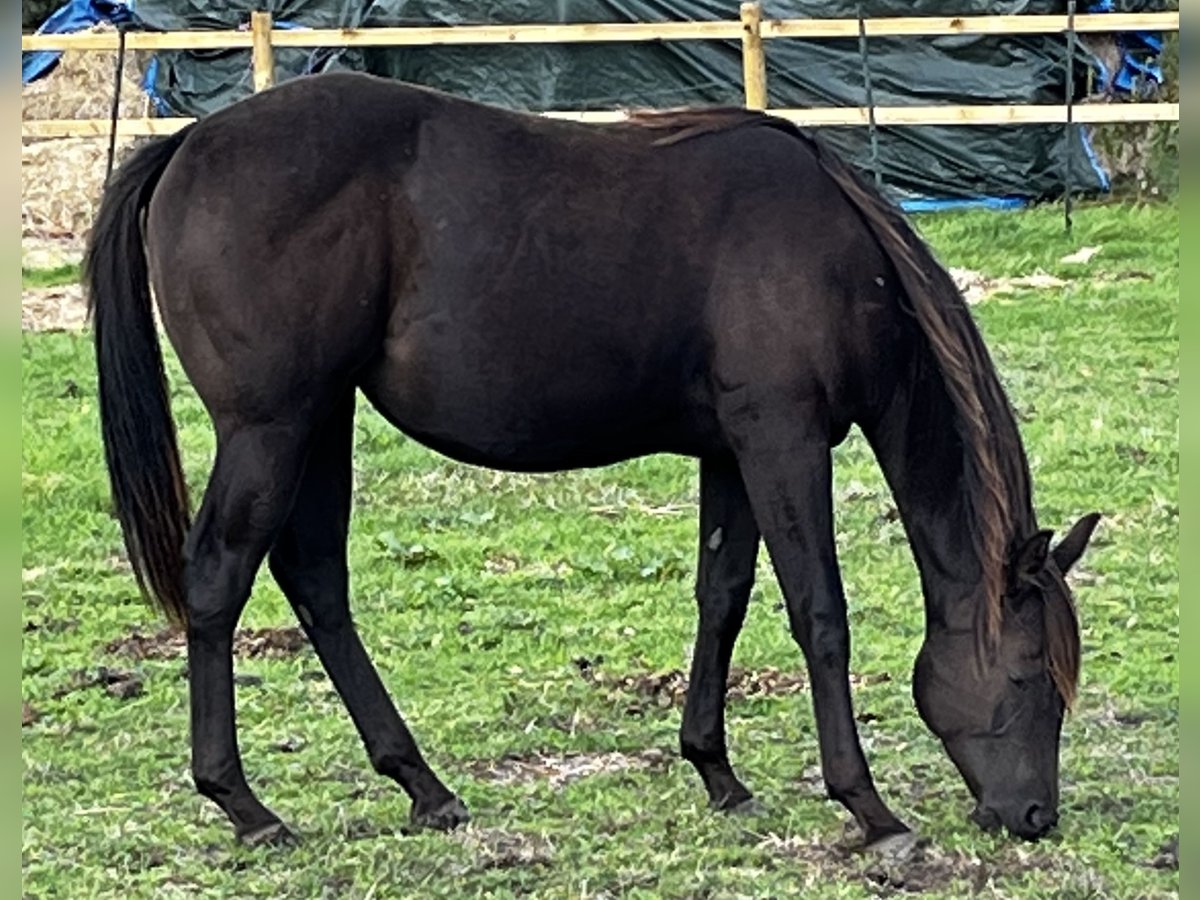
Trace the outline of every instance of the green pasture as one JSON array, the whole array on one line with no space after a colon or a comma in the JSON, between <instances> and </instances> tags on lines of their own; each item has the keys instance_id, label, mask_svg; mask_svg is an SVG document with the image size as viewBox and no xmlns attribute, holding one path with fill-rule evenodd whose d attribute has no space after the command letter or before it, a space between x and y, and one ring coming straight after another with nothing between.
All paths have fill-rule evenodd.
<instances>
[{"instance_id":1,"label":"green pasture","mask_svg":"<svg viewBox=\"0 0 1200 900\"><path fill-rule=\"evenodd\" d=\"M661 456L600 470L537 477L495 473L452 463L403 438L360 403L351 561L355 612L363 638L432 765L471 808L472 825L451 835L407 834L408 798L372 771L349 719L265 571L244 619L237 666L240 734L249 780L303 839L297 849L240 849L217 808L195 795L189 773L186 659L137 595L110 510L98 425L90 334L42 333L23 335L24 893L35 898L303 897L804 898L890 896L1165 897L1178 895L1179 726L1178 717L1178 215L1174 205L1080 207L1068 238L1060 209L939 214L918 221L946 264L1017 282L972 306L1022 422L1042 525L1060 531L1093 509L1105 516L1073 579L1085 633L1081 697L1063 735L1061 829L1036 846L984 834L966 820L970 794L912 707L909 676L924 624L914 565L877 466L856 431L837 452L838 541L851 611L858 725L883 797L927 840L907 863L888 864L850 852L857 836L845 811L823 797L810 699L766 556L738 651L728 721L734 765L767 809L759 818L731 818L708 812L699 778L677 755L680 697L695 628L693 597L697 472L693 461ZM190 481L197 496L211 463L212 440L202 408L170 356L173 399ZM26 287L71 276L25 272ZM1084 263L1061 261L1085 246L1100 249Z\"/></svg>"},{"instance_id":2,"label":"green pasture","mask_svg":"<svg viewBox=\"0 0 1200 900\"><path fill-rule=\"evenodd\" d=\"M81 276L81 265L77 263L66 263L52 268L22 268L22 282L23 288L44 288L61 286L78 282Z\"/></svg>"}]
</instances>

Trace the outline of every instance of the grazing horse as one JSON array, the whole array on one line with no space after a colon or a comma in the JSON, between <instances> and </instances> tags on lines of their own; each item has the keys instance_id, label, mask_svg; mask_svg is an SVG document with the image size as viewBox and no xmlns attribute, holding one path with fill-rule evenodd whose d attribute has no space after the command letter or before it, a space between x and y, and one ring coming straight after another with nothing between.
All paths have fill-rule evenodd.
<instances>
[{"instance_id":1,"label":"grazing horse","mask_svg":"<svg viewBox=\"0 0 1200 900\"><path fill-rule=\"evenodd\" d=\"M724 716L726 678L764 540L809 674L826 790L853 814L869 846L912 838L877 792L857 734L848 677L849 633L833 529L831 452L856 424L870 443L897 503L919 571L928 625L912 681L918 713L943 743L976 800L975 821L1035 840L1057 822L1059 734L1079 676L1079 626L1064 575L1085 549L1099 515L1084 516L1054 548L1034 517L1027 465L1013 413L956 285L895 208L821 143L779 118L740 109L643 113L619 124L587 125L509 111L368 75L339 73L290 80L136 151L107 188L87 251L86 272L97 353L102 434L115 506L139 586L187 634L193 776L198 791L221 807L244 842L286 840L291 834L245 781L234 720L231 638L264 557L355 723L374 768L408 793L416 825L448 830L469 819L465 806L431 769L369 660L350 616L347 562L353 420L358 391L396 428L435 451L467 464L532 473L601 466L660 452L699 460L698 629L679 743L717 809L745 810L753 798L727 757ZM154 315L155 298L164 331L213 421L217 444L214 466L194 521L182 475Z\"/></svg>"}]
</instances>

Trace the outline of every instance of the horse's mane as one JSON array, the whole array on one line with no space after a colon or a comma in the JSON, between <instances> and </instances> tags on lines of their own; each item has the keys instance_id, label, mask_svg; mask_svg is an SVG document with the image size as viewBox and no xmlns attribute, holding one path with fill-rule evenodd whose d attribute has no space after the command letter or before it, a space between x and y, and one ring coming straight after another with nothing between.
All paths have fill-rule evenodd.
<instances>
[{"instance_id":1,"label":"horse's mane","mask_svg":"<svg viewBox=\"0 0 1200 900\"><path fill-rule=\"evenodd\" d=\"M666 146L704 135L749 127L773 127L807 137L795 126L786 120L757 111L738 107L720 107L698 108L681 107L662 109L636 109L629 112L626 119L627 123L637 128L667 132L653 142L657 146Z\"/></svg>"},{"instance_id":2,"label":"horse's mane","mask_svg":"<svg viewBox=\"0 0 1200 900\"><path fill-rule=\"evenodd\" d=\"M898 209L820 139L782 118L734 106L704 109L637 110L627 116L629 125L661 134L652 143L664 147L709 134L754 127L767 127L788 132L812 147L819 164L851 201L895 264L916 318L946 386L963 451L964 483L969 512L968 521L982 570L982 594L977 629L980 657L994 650L1000 632L1009 558L1018 543L1034 531L1028 466L1013 412L981 336L954 281ZM1061 597L1048 596L1046 618L1049 669L1067 705L1073 699L1078 670L1079 634L1073 609L1050 609L1048 605L1071 603L1065 589Z\"/></svg>"}]
</instances>

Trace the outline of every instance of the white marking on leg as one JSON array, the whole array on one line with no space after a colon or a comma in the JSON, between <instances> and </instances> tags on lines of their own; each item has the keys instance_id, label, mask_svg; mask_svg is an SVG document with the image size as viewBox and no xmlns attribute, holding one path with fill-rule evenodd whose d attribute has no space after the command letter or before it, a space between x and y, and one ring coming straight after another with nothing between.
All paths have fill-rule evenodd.
<instances>
[{"instance_id":1,"label":"white marking on leg","mask_svg":"<svg viewBox=\"0 0 1200 900\"><path fill-rule=\"evenodd\" d=\"M709 550L714 551L718 550L723 540L723 532L721 527L717 527L713 532L707 542L707 546Z\"/></svg>"}]
</instances>

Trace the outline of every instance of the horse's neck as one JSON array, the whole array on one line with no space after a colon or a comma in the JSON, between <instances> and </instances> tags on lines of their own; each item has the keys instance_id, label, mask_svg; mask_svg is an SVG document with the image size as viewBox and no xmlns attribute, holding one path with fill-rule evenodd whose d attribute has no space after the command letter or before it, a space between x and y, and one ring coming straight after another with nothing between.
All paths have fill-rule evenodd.
<instances>
[{"instance_id":1,"label":"horse's neck","mask_svg":"<svg viewBox=\"0 0 1200 900\"><path fill-rule=\"evenodd\" d=\"M950 625L965 626L974 606L973 601L981 583L982 569L970 526L963 452L955 429L951 404L929 362L923 378L902 380L885 415L865 432L894 497L918 567L929 614Z\"/></svg>"}]
</instances>

